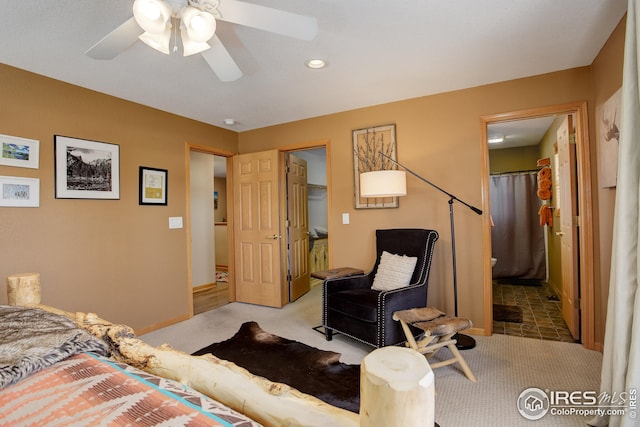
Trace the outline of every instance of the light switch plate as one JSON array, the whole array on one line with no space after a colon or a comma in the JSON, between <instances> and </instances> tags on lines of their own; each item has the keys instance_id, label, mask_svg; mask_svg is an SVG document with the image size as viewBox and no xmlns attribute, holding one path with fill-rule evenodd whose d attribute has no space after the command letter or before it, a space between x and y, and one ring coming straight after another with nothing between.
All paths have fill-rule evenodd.
<instances>
[{"instance_id":1,"label":"light switch plate","mask_svg":"<svg viewBox=\"0 0 640 427\"><path fill-rule=\"evenodd\" d=\"M349 224L350 222L350 220L349 213L343 213L342 216L342 223L345 224Z\"/></svg>"},{"instance_id":2,"label":"light switch plate","mask_svg":"<svg viewBox=\"0 0 640 427\"><path fill-rule=\"evenodd\" d=\"M172 229L179 229L183 228L183 218L181 217L169 217L169 228Z\"/></svg>"}]
</instances>

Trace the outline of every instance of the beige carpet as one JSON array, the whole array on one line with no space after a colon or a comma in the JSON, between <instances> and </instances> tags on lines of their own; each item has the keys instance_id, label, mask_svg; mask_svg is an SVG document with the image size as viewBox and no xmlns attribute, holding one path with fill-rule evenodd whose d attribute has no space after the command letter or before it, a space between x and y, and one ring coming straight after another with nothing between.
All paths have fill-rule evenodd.
<instances>
[{"instance_id":1,"label":"beige carpet","mask_svg":"<svg viewBox=\"0 0 640 427\"><path fill-rule=\"evenodd\" d=\"M478 379L477 383L469 382L456 365L435 369L436 393L436 421L443 427L512 427L525 426L529 427L584 426L587 417L548 415L538 421L528 421L518 414L516 405L519 394L527 388L536 387L543 390L570 391L598 390L601 364L601 353L583 349L582 345L495 334L490 337L474 337L477 341L477 347L461 352ZM209 344L230 338L245 321L254 320L265 330L277 335L302 342L318 348L342 353L341 362L358 364L372 348L339 335L330 342L311 328L321 323L321 288L317 286L299 300L280 309L237 303L232 303L197 316L187 321L141 336L144 340L153 345L167 343L189 354ZM450 355L445 348L441 356Z\"/></svg>"}]
</instances>

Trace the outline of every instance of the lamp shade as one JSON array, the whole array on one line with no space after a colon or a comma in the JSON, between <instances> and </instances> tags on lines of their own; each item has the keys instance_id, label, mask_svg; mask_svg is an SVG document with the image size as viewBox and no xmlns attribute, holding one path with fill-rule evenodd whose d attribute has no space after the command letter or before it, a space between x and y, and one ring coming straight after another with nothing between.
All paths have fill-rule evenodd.
<instances>
[{"instance_id":1,"label":"lamp shade","mask_svg":"<svg viewBox=\"0 0 640 427\"><path fill-rule=\"evenodd\" d=\"M364 198L387 197L403 196L406 195L406 175L404 171L392 170L381 170L377 171L367 172L360 174L360 196Z\"/></svg>"},{"instance_id":2,"label":"lamp shade","mask_svg":"<svg viewBox=\"0 0 640 427\"><path fill-rule=\"evenodd\" d=\"M163 33L155 34L146 32L139 36L139 39L149 46L158 51L167 55L171 54L170 53L169 49L171 33L170 27L166 27Z\"/></svg>"},{"instance_id":3,"label":"lamp shade","mask_svg":"<svg viewBox=\"0 0 640 427\"><path fill-rule=\"evenodd\" d=\"M181 16L182 24L190 39L195 42L204 43L213 37L216 29L216 23L215 18L211 14L190 6L186 6L182 9Z\"/></svg>"},{"instance_id":4,"label":"lamp shade","mask_svg":"<svg viewBox=\"0 0 640 427\"><path fill-rule=\"evenodd\" d=\"M166 28L170 23L171 14L172 12L170 7L164 2L160 0L135 0L133 6L133 13L136 21L142 28L146 32L152 34L163 34Z\"/></svg>"},{"instance_id":5,"label":"lamp shade","mask_svg":"<svg viewBox=\"0 0 640 427\"><path fill-rule=\"evenodd\" d=\"M199 53L203 52L211 47L207 42L198 42L191 39L188 32L185 28L181 28L181 37L183 48L183 56L188 56Z\"/></svg>"}]
</instances>

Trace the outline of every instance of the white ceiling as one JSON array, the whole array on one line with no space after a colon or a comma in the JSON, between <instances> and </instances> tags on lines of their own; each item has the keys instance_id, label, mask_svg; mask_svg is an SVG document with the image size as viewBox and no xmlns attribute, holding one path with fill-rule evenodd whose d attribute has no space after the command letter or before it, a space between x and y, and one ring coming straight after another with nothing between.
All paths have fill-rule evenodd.
<instances>
[{"instance_id":1,"label":"white ceiling","mask_svg":"<svg viewBox=\"0 0 640 427\"><path fill-rule=\"evenodd\" d=\"M552 115L550 116L493 123L487 124L487 135L489 139L496 137L501 137L505 139L499 143L490 143L488 146L490 150L497 149L513 148L534 145L538 145L553 122L556 116Z\"/></svg>"},{"instance_id":2,"label":"white ceiling","mask_svg":"<svg viewBox=\"0 0 640 427\"><path fill-rule=\"evenodd\" d=\"M626 11L627 0L321 0L246 0L253 3L317 17L319 29L317 37L310 43L238 25L219 21L217 34L245 75L235 82L221 83L199 54L183 58L179 52L166 56L138 42L111 61L96 60L83 55L87 49L131 16L132 0L67 0L45 1L4 1L0 18L0 62L101 92L235 131L243 131L363 107L540 74L591 64L610 34ZM311 57L323 57L330 65L321 71L304 68L304 62ZM235 118L236 125L224 125L225 118Z\"/></svg>"}]
</instances>

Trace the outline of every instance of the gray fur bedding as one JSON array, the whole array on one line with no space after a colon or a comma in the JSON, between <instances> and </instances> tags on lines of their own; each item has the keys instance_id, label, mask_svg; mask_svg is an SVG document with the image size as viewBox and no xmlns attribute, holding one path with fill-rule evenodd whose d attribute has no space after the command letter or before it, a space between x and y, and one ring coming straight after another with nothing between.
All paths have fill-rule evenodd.
<instances>
[{"instance_id":1,"label":"gray fur bedding","mask_svg":"<svg viewBox=\"0 0 640 427\"><path fill-rule=\"evenodd\" d=\"M70 319L40 309L0 305L0 390L9 385L15 383L31 374L65 359L73 355L85 352L93 352L104 356L108 356L108 348L106 344L80 328Z\"/></svg>"}]
</instances>

